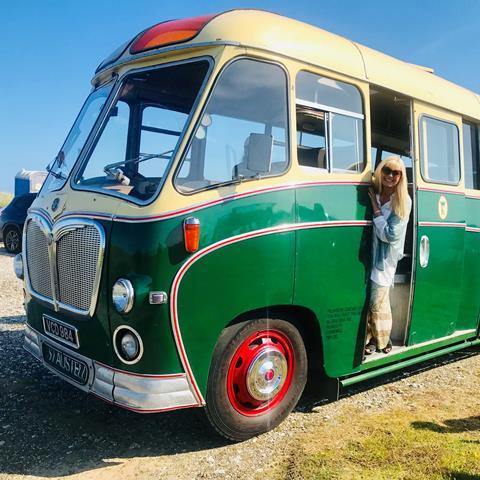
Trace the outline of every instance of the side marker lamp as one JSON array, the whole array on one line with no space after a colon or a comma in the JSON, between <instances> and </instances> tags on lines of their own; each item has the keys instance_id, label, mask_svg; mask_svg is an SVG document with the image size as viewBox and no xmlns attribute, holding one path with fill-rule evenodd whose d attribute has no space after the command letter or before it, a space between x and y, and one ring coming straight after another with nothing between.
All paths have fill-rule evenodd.
<instances>
[{"instance_id":1,"label":"side marker lamp","mask_svg":"<svg viewBox=\"0 0 480 480\"><path fill-rule=\"evenodd\" d=\"M189 217L185 219L183 224L185 248L187 252L192 253L196 252L199 248L200 230L200 220L194 217Z\"/></svg>"}]
</instances>

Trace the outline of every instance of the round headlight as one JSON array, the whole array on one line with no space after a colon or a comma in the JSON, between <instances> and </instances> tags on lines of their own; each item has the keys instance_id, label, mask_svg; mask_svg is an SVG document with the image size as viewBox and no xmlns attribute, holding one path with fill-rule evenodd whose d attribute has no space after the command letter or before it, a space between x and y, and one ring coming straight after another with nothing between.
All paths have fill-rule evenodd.
<instances>
[{"instance_id":1,"label":"round headlight","mask_svg":"<svg viewBox=\"0 0 480 480\"><path fill-rule=\"evenodd\" d=\"M14 257L14 269L15 273L18 278L23 280L24 276L23 258L21 252Z\"/></svg>"},{"instance_id":2,"label":"round headlight","mask_svg":"<svg viewBox=\"0 0 480 480\"><path fill-rule=\"evenodd\" d=\"M122 362L129 364L133 364L139 361L143 354L143 343L138 333L132 328L128 326L120 326L114 331L113 341L115 352Z\"/></svg>"},{"instance_id":3,"label":"round headlight","mask_svg":"<svg viewBox=\"0 0 480 480\"><path fill-rule=\"evenodd\" d=\"M114 285L112 291L112 300L114 305L116 309L119 313L128 313L132 309L134 301L134 290L132 285L130 281L125 279L119 279Z\"/></svg>"}]
</instances>

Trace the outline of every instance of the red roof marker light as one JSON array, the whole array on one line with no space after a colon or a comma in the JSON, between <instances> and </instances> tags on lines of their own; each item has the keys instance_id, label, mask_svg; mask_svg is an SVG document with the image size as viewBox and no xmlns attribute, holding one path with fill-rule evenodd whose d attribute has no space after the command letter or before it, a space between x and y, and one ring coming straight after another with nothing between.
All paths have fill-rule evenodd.
<instances>
[{"instance_id":1,"label":"red roof marker light","mask_svg":"<svg viewBox=\"0 0 480 480\"><path fill-rule=\"evenodd\" d=\"M186 19L167 21L156 25L145 31L133 44L130 49L130 54L136 54L148 50L172 44L184 42L193 39L208 22L218 14L213 14Z\"/></svg>"}]
</instances>

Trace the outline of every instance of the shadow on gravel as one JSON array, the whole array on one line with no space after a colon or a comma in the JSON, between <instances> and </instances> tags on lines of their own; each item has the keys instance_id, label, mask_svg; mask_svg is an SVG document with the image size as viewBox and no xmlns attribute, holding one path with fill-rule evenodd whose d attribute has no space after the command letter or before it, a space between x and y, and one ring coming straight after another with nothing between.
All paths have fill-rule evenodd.
<instances>
[{"instance_id":1,"label":"shadow on gravel","mask_svg":"<svg viewBox=\"0 0 480 480\"><path fill-rule=\"evenodd\" d=\"M15 257L15 255L10 253L5 250L4 245L1 241L0 243L0 257L3 256L7 257L11 257L11 258Z\"/></svg>"},{"instance_id":2,"label":"shadow on gravel","mask_svg":"<svg viewBox=\"0 0 480 480\"><path fill-rule=\"evenodd\" d=\"M353 385L340 390L340 398L344 398L353 396L357 394L371 390L376 387L393 383L402 379L411 377L426 371L433 369L471 357L480 354L480 347L476 346L448 354L444 356L417 364L392 373L382 375L376 378ZM303 396L297 408L299 411L306 412L311 411L314 407L318 407L330 402L325 393L320 391L321 387L313 385L309 389ZM472 421L475 420L480 423L480 417L473 417Z\"/></svg>"},{"instance_id":3,"label":"shadow on gravel","mask_svg":"<svg viewBox=\"0 0 480 480\"><path fill-rule=\"evenodd\" d=\"M228 444L207 428L200 408L160 414L141 415L114 407L80 391L51 374L23 349L23 329L18 327L25 317L0 317L0 473L49 477L64 476L114 465L119 462L111 459L122 459L168 455L219 447Z\"/></svg>"},{"instance_id":4,"label":"shadow on gravel","mask_svg":"<svg viewBox=\"0 0 480 480\"><path fill-rule=\"evenodd\" d=\"M142 415L111 406L92 396L82 392L50 373L22 348L24 316L0 317L0 473L49 477L64 476L111 466L133 457L154 457L217 448L228 444L207 427L201 409L192 409L160 414ZM342 397L348 396L413 375L417 373L478 354L478 347L462 351L358 385L350 387L342 392ZM308 390L296 409L304 412L326 402L319 393ZM478 426L479 417L445 422L445 429L471 428L473 422ZM459 475L451 478L471 478ZM418 428L431 428L428 424Z\"/></svg>"},{"instance_id":5,"label":"shadow on gravel","mask_svg":"<svg viewBox=\"0 0 480 480\"><path fill-rule=\"evenodd\" d=\"M465 473L457 471L452 470L445 473L446 476L444 478L448 480L479 480L480 478L478 475Z\"/></svg>"}]
</instances>

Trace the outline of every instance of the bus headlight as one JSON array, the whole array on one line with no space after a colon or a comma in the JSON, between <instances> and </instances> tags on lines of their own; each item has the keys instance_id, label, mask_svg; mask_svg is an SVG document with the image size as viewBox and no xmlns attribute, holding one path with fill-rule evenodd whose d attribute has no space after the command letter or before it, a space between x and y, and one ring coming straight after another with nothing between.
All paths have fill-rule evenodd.
<instances>
[{"instance_id":1,"label":"bus headlight","mask_svg":"<svg viewBox=\"0 0 480 480\"><path fill-rule=\"evenodd\" d=\"M124 356L127 360L131 360L135 358L138 354L139 350L139 344L134 335L130 333L125 333L121 339L121 350Z\"/></svg>"},{"instance_id":2,"label":"bus headlight","mask_svg":"<svg viewBox=\"0 0 480 480\"><path fill-rule=\"evenodd\" d=\"M24 279L24 273L23 258L21 252L14 257L14 271L17 277L22 280Z\"/></svg>"},{"instance_id":3,"label":"bus headlight","mask_svg":"<svg viewBox=\"0 0 480 480\"><path fill-rule=\"evenodd\" d=\"M132 285L130 281L125 279L119 279L114 285L112 291L112 300L114 305L116 309L119 313L128 313L132 309L134 301L134 290Z\"/></svg>"},{"instance_id":4,"label":"bus headlight","mask_svg":"<svg viewBox=\"0 0 480 480\"><path fill-rule=\"evenodd\" d=\"M122 362L129 364L137 363L143 355L143 344L139 334L131 327L123 325L116 329L113 336L113 341L115 352Z\"/></svg>"}]
</instances>

